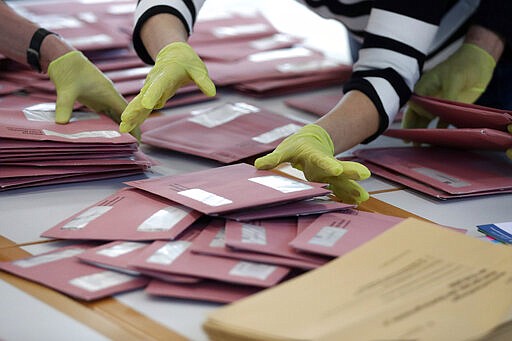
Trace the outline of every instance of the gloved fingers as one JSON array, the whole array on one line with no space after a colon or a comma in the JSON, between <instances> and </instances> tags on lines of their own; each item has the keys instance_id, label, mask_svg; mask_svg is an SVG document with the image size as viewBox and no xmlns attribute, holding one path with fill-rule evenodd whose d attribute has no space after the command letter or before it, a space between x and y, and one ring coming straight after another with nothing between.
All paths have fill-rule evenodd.
<instances>
[{"instance_id":1,"label":"gloved fingers","mask_svg":"<svg viewBox=\"0 0 512 341\"><path fill-rule=\"evenodd\" d=\"M140 126L145 119L149 116L153 109L147 109L142 106L140 102L140 93L129 103L124 111L121 116L121 122L119 130L122 133L130 132L134 129Z\"/></svg>"},{"instance_id":2,"label":"gloved fingers","mask_svg":"<svg viewBox=\"0 0 512 341\"><path fill-rule=\"evenodd\" d=\"M356 205L369 199L369 195L367 191L359 184L356 181L339 176L329 179L329 188L338 199L345 203L350 204L354 204Z\"/></svg>"},{"instance_id":3,"label":"gloved fingers","mask_svg":"<svg viewBox=\"0 0 512 341\"><path fill-rule=\"evenodd\" d=\"M141 99L141 105L147 109L159 109L164 106L168 99L172 97L180 87L187 83L188 77L184 79L182 72L175 72L166 75L162 73L155 77L153 77L151 82L149 82Z\"/></svg>"},{"instance_id":4,"label":"gloved fingers","mask_svg":"<svg viewBox=\"0 0 512 341\"><path fill-rule=\"evenodd\" d=\"M364 180L370 177L372 175L371 174L368 168L362 164L357 162L351 161L339 161L342 163L343 169L343 173L342 175L347 178L353 180Z\"/></svg>"},{"instance_id":5,"label":"gloved fingers","mask_svg":"<svg viewBox=\"0 0 512 341\"><path fill-rule=\"evenodd\" d=\"M295 167L302 170L303 170L304 174L307 179L311 181L322 182L328 182L324 179L331 177L335 177L340 175L344 173L344 167L342 161L337 160L332 156L320 153L311 153L308 157L303 159L300 163L301 167Z\"/></svg>"},{"instance_id":6,"label":"gloved fingers","mask_svg":"<svg viewBox=\"0 0 512 341\"><path fill-rule=\"evenodd\" d=\"M73 108L75 102L76 96L73 96L70 92L58 91L57 89L57 95L55 115L55 122L61 124L67 124L70 120Z\"/></svg>"},{"instance_id":7,"label":"gloved fingers","mask_svg":"<svg viewBox=\"0 0 512 341\"><path fill-rule=\"evenodd\" d=\"M406 129L410 129L427 128L431 121L433 120L434 116L419 106L413 103L409 103L408 107L404 114L402 121L402 128Z\"/></svg>"},{"instance_id":8,"label":"gloved fingers","mask_svg":"<svg viewBox=\"0 0 512 341\"><path fill-rule=\"evenodd\" d=\"M507 127L508 132L512 134L512 124L509 124Z\"/></svg>"},{"instance_id":9,"label":"gloved fingers","mask_svg":"<svg viewBox=\"0 0 512 341\"><path fill-rule=\"evenodd\" d=\"M202 68L196 67L192 67L186 71L188 71L189 76L199 88L206 96L212 97L216 95L216 88L213 82L209 77L206 68L203 63Z\"/></svg>"},{"instance_id":10,"label":"gloved fingers","mask_svg":"<svg viewBox=\"0 0 512 341\"><path fill-rule=\"evenodd\" d=\"M254 164L255 168L259 169L264 170L272 169L276 167L287 160L283 160L283 156L284 154L278 150L274 150L274 151L270 153L255 160Z\"/></svg>"},{"instance_id":11,"label":"gloved fingers","mask_svg":"<svg viewBox=\"0 0 512 341\"><path fill-rule=\"evenodd\" d=\"M132 136L136 138L139 143L141 142L141 136L142 134L140 126L138 126L136 127L130 131L130 133Z\"/></svg>"},{"instance_id":12,"label":"gloved fingers","mask_svg":"<svg viewBox=\"0 0 512 341\"><path fill-rule=\"evenodd\" d=\"M127 106L127 102L118 92L113 89L109 92L106 88L102 95L98 96L99 98L94 99L84 98L79 97L78 100L81 103L85 105L92 110L96 112L102 113L108 116L117 123L120 123L121 119L121 115Z\"/></svg>"}]
</instances>

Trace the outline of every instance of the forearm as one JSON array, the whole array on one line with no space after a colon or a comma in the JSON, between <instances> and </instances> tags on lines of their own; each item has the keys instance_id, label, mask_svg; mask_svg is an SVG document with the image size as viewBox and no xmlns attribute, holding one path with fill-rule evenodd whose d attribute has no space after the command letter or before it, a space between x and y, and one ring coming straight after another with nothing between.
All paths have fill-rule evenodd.
<instances>
[{"instance_id":1,"label":"forearm","mask_svg":"<svg viewBox=\"0 0 512 341\"><path fill-rule=\"evenodd\" d=\"M40 26L19 15L6 4L0 1L0 19L2 23L2 33L0 36L1 53L7 57L20 63L27 65L27 49L30 45L30 41L34 33ZM56 35L49 35L44 39L40 49L40 61L43 72L47 71L48 64L53 60L62 55L74 49Z\"/></svg>"},{"instance_id":2,"label":"forearm","mask_svg":"<svg viewBox=\"0 0 512 341\"><path fill-rule=\"evenodd\" d=\"M469 28L464 41L466 43L474 44L488 52L494 59L496 61L498 61L504 49L505 44L505 40L501 36L494 32L482 26L474 25Z\"/></svg>"},{"instance_id":3,"label":"forearm","mask_svg":"<svg viewBox=\"0 0 512 341\"><path fill-rule=\"evenodd\" d=\"M141 38L145 47L152 58L155 60L156 56L161 49L172 42L186 42L188 35L184 26L180 20L171 14L163 13L154 16L147 20L141 30Z\"/></svg>"},{"instance_id":4,"label":"forearm","mask_svg":"<svg viewBox=\"0 0 512 341\"><path fill-rule=\"evenodd\" d=\"M356 90L352 90L345 94L340 102L328 113L316 122L320 126L328 132L333 142L335 149L335 154L345 151L359 144L377 132L379 127L379 114L373 102L362 92Z\"/></svg>"}]
</instances>

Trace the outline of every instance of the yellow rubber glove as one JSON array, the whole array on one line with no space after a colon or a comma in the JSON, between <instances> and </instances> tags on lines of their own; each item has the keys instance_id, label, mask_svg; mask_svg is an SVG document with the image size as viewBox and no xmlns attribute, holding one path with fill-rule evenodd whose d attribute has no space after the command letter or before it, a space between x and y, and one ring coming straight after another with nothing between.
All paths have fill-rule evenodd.
<instances>
[{"instance_id":1,"label":"yellow rubber glove","mask_svg":"<svg viewBox=\"0 0 512 341\"><path fill-rule=\"evenodd\" d=\"M121 115L127 104L126 100L122 97L108 78L79 51L71 51L51 62L48 67L48 74L56 89L57 94L56 109L56 115L55 119L57 123L65 124L69 122L75 101L77 101L83 104L93 111L106 114L119 124Z\"/></svg>"},{"instance_id":2,"label":"yellow rubber glove","mask_svg":"<svg viewBox=\"0 0 512 341\"><path fill-rule=\"evenodd\" d=\"M506 154L509 159L512 160L512 148L510 148L506 150ZM511 124L507 126L507 129L510 134L512 134L512 124Z\"/></svg>"},{"instance_id":3,"label":"yellow rubber glove","mask_svg":"<svg viewBox=\"0 0 512 341\"><path fill-rule=\"evenodd\" d=\"M496 62L492 56L485 50L473 44L463 44L458 50L445 60L430 70L424 73L416 85L414 91L418 95L428 96L456 101L466 103L474 103L486 89L492 77ZM410 102L402 120L402 128L427 128L429 124L435 117L435 116L414 103ZM447 123L439 122L438 128L446 127Z\"/></svg>"},{"instance_id":4,"label":"yellow rubber glove","mask_svg":"<svg viewBox=\"0 0 512 341\"><path fill-rule=\"evenodd\" d=\"M290 162L293 167L304 172L305 177L310 181L324 183L328 183L329 187L338 198L345 203L354 204L358 204L368 199L370 195L354 180L364 180L370 176L369 170L363 165L356 162L338 160L333 156L334 152L334 147L331 139L328 133L320 126L313 124L309 124L300 129L299 131L283 140L272 153L266 155L255 160L255 167L259 169L272 169L284 162Z\"/></svg>"},{"instance_id":5,"label":"yellow rubber glove","mask_svg":"<svg viewBox=\"0 0 512 341\"><path fill-rule=\"evenodd\" d=\"M159 52L155 60L155 64L147 76L143 87L140 92L128 105L121 117L120 132L128 132L141 125L153 110L162 108L169 98L173 96L179 88L193 82L198 86L205 95L210 96L215 96L216 92L215 86L209 77L206 67L203 62L191 47L186 43L180 42L176 42L168 45Z\"/></svg>"}]
</instances>

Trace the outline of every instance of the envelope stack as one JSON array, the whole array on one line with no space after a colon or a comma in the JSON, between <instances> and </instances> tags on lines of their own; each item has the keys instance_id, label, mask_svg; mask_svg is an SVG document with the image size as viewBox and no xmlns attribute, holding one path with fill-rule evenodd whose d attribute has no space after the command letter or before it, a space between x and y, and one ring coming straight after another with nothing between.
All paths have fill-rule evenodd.
<instances>
[{"instance_id":1,"label":"envelope stack","mask_svg":"<svg viewBox=\"0 0 512 341\"><path fill-rule=\"evenodd\" d=\"M17 261L0 263L2 269L80 299L92 300L128 290L144 289L148 294L222 303L232 302L270 287L325 264L334 258L344 255L401 222L400 218L354 210L352 206L329 199L330 192L321 184L288 177L274 171L263 171L242 163L191 173L127 182L127 187L71 216L43 233L42 237L76 241L76 243L47 253ZM58 271L61 276L50 276Z\"/></svg>"},{"instance_id":2,"label":"envelope stack","mask_svg":"<svg viewBox=\"0 0 512 341\"><path fill-rule=\"evenodd\" d=\"M328 57L321 52L308 47L304 43L302 39L279 31L259 12L233 12L201 19L196 25L194 32L189 41L207 66L211 78L217 86L230 87L247 95L258 97L267 97L308 90L342 83L350 77L352 70L351 65L341 63Z\"/></svg>"},{"instance_id":3,"label":"envelope stack","mask_svg":"<svg viewBox=\"0 0 512 341\"><path fill-rule=\"evenodd\" d=\"M139 149L137 140L131 135L118 133L118 125L107 116L91 112L81 111L74 111L70 123L63 125L55 123L55 103L40 103L20 109L0 109L0 179L0 191L27 187L102 179L140 174L149 169L153 163Z\"/></svg>"}]
</instances>

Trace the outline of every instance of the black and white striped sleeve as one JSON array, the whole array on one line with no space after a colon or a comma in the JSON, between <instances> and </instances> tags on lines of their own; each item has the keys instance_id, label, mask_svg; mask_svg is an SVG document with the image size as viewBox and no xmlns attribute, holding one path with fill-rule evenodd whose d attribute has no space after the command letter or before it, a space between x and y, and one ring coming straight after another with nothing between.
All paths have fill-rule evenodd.
<instances>
[{"instance_id":1,"label":"black and white striped sleeve","mask_svg":"<svg viewBox=\"0 0 512 341\"><path fill-rule=\"evenodd\" d=\"M138 3L135 12L133 37L132 38L134 48L138 55L145 63L154 64L153 60L145 48L140 36L140 32L143 25L149 18L157 14L164 13L168 13L176 16L183 23L189 34L191 33L198 13L204 2L204 0L138 0Z\"/></svg>"},{"instance_id":2,"label":"black and white striped sleeve","mask_svg":"<svg viewBox=\"0 0 512 341\"><path fill-rule=\"evenodd\" d=\"M379 131L364 143L371 141L387 129L396 114L410 97L415 84L419 79L425 58L437 32L443 14L447 9L447 1L425 1L413 3L409 0L376 0L372 9L365 32L365 38L359 53L359 58L354 64L352 78L344 85L344 93L353 90L358 90L364 93L372 100L379 112L380 118Z\"/></svg>"}]
</instances>

